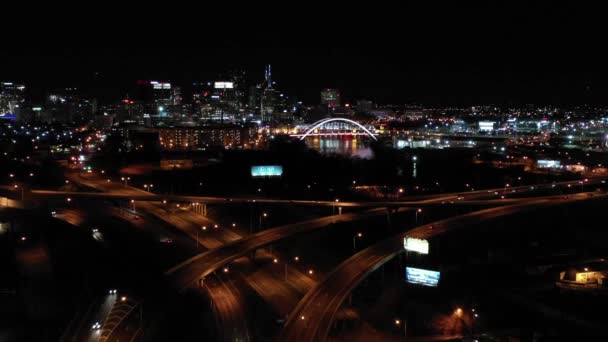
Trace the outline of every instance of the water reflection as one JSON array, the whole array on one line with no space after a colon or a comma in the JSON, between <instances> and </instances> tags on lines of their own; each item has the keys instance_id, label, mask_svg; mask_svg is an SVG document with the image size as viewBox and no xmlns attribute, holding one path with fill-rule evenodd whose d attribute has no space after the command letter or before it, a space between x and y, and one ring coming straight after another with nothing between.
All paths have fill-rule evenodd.
<instances>
[{"instance_id":1,"label":"water reflection","mask_svg":"<svg viewBox=\"0 0 608 342\"><path fill-rule=\"evenodd\" d=\"M369 142L367 138L347 137L322 137L316 136L314 137L307 137L305 140L308 146L313 149L320 151L322 153L333 154L333 153L368 159L372 158L373 154L369 146Z\"/></svg>"}]
</instances>

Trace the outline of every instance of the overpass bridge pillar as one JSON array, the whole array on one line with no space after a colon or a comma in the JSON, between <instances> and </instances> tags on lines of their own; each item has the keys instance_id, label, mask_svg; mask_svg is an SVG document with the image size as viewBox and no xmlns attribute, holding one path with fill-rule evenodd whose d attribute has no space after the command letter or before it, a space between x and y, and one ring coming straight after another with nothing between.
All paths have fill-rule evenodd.
<instances>
[{"instance_id":1,"label":"overpass bridge pillar","mask_svg":"<svg viewBox=\"0 0 608 342\"><path fill-rule=\"evenodd\" d=\"M201 214L201 215L206 217L207 215L207 205L204 203L193 203L192 205L192 209L194 213Z\"/></svg>"}]
</instances>

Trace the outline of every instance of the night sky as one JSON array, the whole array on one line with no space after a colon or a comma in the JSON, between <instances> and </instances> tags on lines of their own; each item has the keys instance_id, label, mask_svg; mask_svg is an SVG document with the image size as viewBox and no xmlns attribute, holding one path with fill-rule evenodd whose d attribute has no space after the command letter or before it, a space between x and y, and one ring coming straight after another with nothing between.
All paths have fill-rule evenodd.
<instances>
[{"instance_id":1,"label":"night sky","mask_svg":"<svg viewBox=\"0 0 608 342\"><path fill-rule=\"evenodd\" d=\"M534 103L553 104L608 103L608 57L603 51L607 41L604 21L599 10L532 5L521 7L503 5L478 7L426 8L377 9L346 14L340 18L327 17L314 12L294 18L278 18L266 27L231 24L220 30L210 23L200 28L173 26L168 31L137 28L97 30L85 47L69 48L70 38L13 48L5 44L0 49L0 79L27 83L34 99L41 97L45 88L79 86L107 101L119 99L140 79L170 80L177 84L200 80L217 80L216 75L229 68L244 68L252 83L262 81L264 64L271 63L278 88L311 104L319 103L319 91L323 88L339 88L345 101L366 98L381 103L410 103L466 105L487 103L508 104Z\"/></svg>"}]
</instances>

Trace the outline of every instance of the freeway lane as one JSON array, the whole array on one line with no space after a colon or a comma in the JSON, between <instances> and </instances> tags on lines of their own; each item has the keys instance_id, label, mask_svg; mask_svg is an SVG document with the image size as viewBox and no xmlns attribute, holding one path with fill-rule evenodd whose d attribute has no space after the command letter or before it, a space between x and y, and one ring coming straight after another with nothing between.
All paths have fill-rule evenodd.
<instances>
[{"instance_id":1,"label":"freeway lane","mask_svg":"<svg viewBox=\"0 0 608 342\"><path fill-rule=\"evenodd\" d=\"M296 200L234 197L230 198L220 197L191 196L177 195L157 195L129 187L121 190L115 187L110 193L84 192L74 192L43 190L32 190L30 194L37 197L48 197L57 196L68 197L109 198L142 201L164 201L215 204L237 204L242 203L281 204L308 205L334 207L392 207L436 205L442 201L452 201L468 205L482 204L475 201L487 198L495 198L497 194L508 194L537 191L543 189L548 189L558 186L568 186L579 185L583 182L585 186L601 184L605 184L605 178L593 178L586 181L569 181L545 184L488 189L457 193L428 195L407 197L399 201L368 201L364 202L340 201ZM504 199L505 203L518 199ZM465 197L466 201L458 200ZM80 182L86 184L81 178ZM134 191L123 191L129 189ZM101 185L97 182L96 186Z\"/></svg>"},{"instance_id":2,"label":"freeway lane","mask_svg":"<svg viewBox=\"0 0 608 342\"><path fill-rule=\"evenodd\" d=\"M590 197L585 192L565 198L548 198L530 199L528 203L524 203L482 210L454 217L423 225L380 242L356 254L342 263L306 294L290 315L281 336L280 341L324 341L328 336L334 316L344 301L350 293L364 278L403 250L402 241L406 235L427 239L445 232L496 219L509 215L513 215L540 208L571 203L576 201L580 201L607 198L605 194Z\"/></svg>"},{"instance_id":3,"label":"freeway lane","mask_svg":"<svg viewBox=\"0 0 608 342\"><path fill-rule=\"evenodd\" d=\"M363 212L349 213L323 217L286 225L262 231L242 238L224 246L202 253L177 265L166 272L167 275L173 278L179 290L182 291L198 280L210 274L219 268L229 263L234 260L282 239L296 234L308 232L325 227L331 223L338 222L346 222L376 215L381 215L386 213L386 208L374 208ZM402 208L403 211L412 210L408 208Z\"/></svg>"},{"instance_id":4,"label":"freeway lane","mask_svg":"<svg viewBox=\"0 0 608 342\"><path fill-rule=\"evenodd\" d=\"M256 250L296 234L304 233L325 227L329 223L341 221L350 221L384 213L386 208L375 208L363 212L329 216L273 228L242 238L219 248L207 251L185 261L167 271L166 274L174 278L179 290L182 291L195 282L234 260ZM513 203L512 207L518 204L528 205L532 202L529 198L520 198L512 201L502 200L475 201L475 203L489 205ZM426 204L441 205L443 198L432 200L426 200ZM558 200L561 196L545 196L543 200ZM398 210L413 210L415 207L403 207ZM471 201L460 201L454 203L467 203Z\"/></svg>"},{"instance_id":5,"label":"freeway lane","mask_svg":"<svg viewBox=\"0 0 608 342\"><path fill-rule=\"evenodd\" d=\"M291 200L229 198L186 196L144 194L122 193L112 192L108 193L86 192L67 192L43 190L32 190L31 195L38 197L56 197L112 199L118 199L127 201L132 199L138 202L160 202L164 201L175 202L200 203L211 204L240 204L247 203L270 204L282 204L334 207L431 207L440 205L444 202L461 205L500 205L521 202L522 198L488 199L484 200L480 199L458 200L458 196L437 196L433 198L417 201L384 201L350 202ZM479 194L475 194L475 197L486 197L490 196L495 197L493 190L491 196L486 192ZM474 196L466 194L470 198Z\"/></svg>"}]
</instances>

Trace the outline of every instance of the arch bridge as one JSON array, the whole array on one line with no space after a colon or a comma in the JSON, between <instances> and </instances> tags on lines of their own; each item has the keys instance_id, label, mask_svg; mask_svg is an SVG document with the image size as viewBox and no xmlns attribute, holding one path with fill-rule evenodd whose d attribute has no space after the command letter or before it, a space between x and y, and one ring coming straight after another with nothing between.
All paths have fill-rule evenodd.
<instances>
[{"instance_id":1,"label":"arch bridge","mask_svg":"<svg viewBox=\"0 0 608 342\"><path fill-rule=\"evenodd\" d=\"M298 137L302 140L309 136L368 136L377 141L376 134L371 132L369 129L357 122L346 118L326 118L318 121L312 124L301 134L293 134L290 136Z\"/></svg>"}]
</instances>

